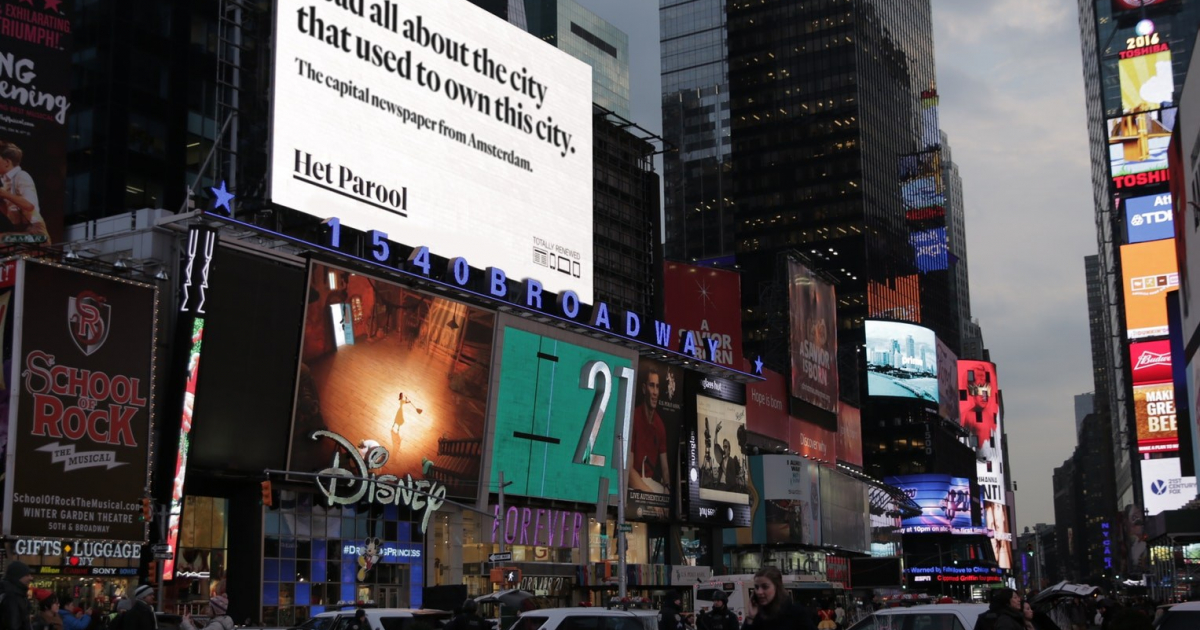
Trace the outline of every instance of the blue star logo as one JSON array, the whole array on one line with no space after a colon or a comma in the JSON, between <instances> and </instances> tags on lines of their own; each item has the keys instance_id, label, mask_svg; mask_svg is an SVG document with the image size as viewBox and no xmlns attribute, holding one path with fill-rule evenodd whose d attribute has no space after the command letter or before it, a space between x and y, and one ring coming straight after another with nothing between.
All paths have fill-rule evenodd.
<instances>
[{"instance_id":1,"label":"blue star logo","mask_svg":"<svg viewBox=\"0 0 1200 630\"><path fill-rule=\"evenodd\" d=\"M213 187L210 189L216 197L213 207L213 209L223 208L227 214L231 215L232 213L230 202L234 199L235 195L226 190L226 182L222 181L219 188Z\"/></svg>"},{"instance_id":2,"label":"blue star logo","mask_svg":"<svg viewBox=\"0 0 1200 630\"><path fill-rule=\"evenodd\" d=\"M763 363L760 356L755 359L754 363L755 367L755 374L762 375L763 371Z\"/></svg>"}]
</instances>

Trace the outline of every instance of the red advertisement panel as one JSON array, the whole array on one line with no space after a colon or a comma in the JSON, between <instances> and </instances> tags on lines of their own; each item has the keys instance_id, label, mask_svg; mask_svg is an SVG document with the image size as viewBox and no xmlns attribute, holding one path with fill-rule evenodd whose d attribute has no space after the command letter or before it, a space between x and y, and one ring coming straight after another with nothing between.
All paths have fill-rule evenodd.
<instances>
[{"instance_id":1,"label":"red advertisement panel","mask_svg":"<svg viewBox=\"0 0 1200 630\"><path fill-rule=\"evenodd\" d=\"M813 423L792 417L791 422L789 449L812 459L820 460L823 465L830 467L835 467L837 458L837 434Z\"/></svg>"},{"instance_id":2,"label":"red advertisement panel","mask_svg":"<svg viewBox=\"0 0 1200 630\"><path fill-rule=\"evenodd\" d=\"M681 348L685 335L692 335L701 358L735 369L742 365L740 273L674 262L666 262L664 266L664 319L673 327L674 349Z\"/></svg>"},{"instance_id":3,"label":"red advertisement panel","mask_svg":"<svg viewBox=\"0 0 1200 630\"><path fill-rule=\"evenodd\" d=\"M1130 343L1130 363L1133 385L1168 383L1172 381L1172 367L1169 340Z\"/></svg>"},{"instance_id":4,"label":"red advertisement panel","mask_svg":"<svg viewBox=\"0 0 1200 630\"><path fill-rule=\"evenodd\" d=\"M769 369L763 369L762 374L767 380L747 384L747 417L746 422L747 430L788 444L791 420L788 411L787 383L784 376ZM745 361L744 370L750 371L749 362Z\"/></svg>"},{"instance_id":5,"label":"red advertisement panel","mask_svg":"<svg viewBox=\"0 0 1200 630\"><path fill-rule=\"evenodd\" d=\"M12 388L14 410L8 432L7 480L4 513L4 533L8 536L95 539L111 541L145 542L146 524L138 517L148 482L150 442L154 404L152 385L156 329L157 290L152 286L24 259L18 271L13 373L24 375Z\"/></svg>"},{"instance_id":6,"label":"red advertisement panel","mask_svg":"<svg viewBox=\"0 0 1200 630\"><path fill-rule=\"evenodd\" d=\"M837 455L839 459L847 464L863 467L863 459L861 425L861 412L859 408L839 401L837 443Z\"/></svg>"}]
</instances>

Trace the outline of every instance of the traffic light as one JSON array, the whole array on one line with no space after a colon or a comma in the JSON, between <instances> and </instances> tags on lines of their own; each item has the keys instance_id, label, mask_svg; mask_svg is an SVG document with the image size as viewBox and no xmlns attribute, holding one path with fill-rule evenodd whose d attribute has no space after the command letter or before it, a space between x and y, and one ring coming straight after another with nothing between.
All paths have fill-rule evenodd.
<instances>
[{"instance_id":1,"label":"traffic light","mask_svg":"<svg viewBox=\"0 0 1200 630\"><path fill-rule=\"evenodd\" d=\"M1034 553L1034 548L1032 543L1028 543L1030 544L1027 544L1026 553L1028 556L1033 557Z\"/></svg>"},{"instance_id":2,"label":"traffic light","mask_svg":"<svg viewBox=\"0 0 1200 630\"><path fill-rule=\"evenodd\" d=\"M141 520L145 522L149 522L152 521L153 515L151 500L148 498L141 498L142 509Z\"/></svg>"},{"instance_id":3,"label":"traffic light","mask_svg":"<svg viewBox=\"0 0 1200 630\"><path fill-rule=\"evenodd\" d=\"M261 481L262 504L267 507L272 507L273 502L272 497L272 486L270 480Z\"/></svg>"}]
</instances>

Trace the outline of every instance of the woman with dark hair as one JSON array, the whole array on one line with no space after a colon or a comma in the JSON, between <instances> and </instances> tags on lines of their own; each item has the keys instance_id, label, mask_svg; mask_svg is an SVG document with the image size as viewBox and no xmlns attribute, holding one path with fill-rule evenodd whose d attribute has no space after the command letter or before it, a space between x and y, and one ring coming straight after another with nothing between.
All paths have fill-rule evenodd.
<instances>
[{"instance_id":1,"label":"woman with dark hair","mask_svg":"<svg viewBox=\"0 0 1200 630\"><path fill-rule=\"evenodd\" d=\"M52 594L40 599L38 606L38 612L33 625L34 629L53 630L63 630L63 621L60 615L60 603L58 597Z\"/></svg>"},{"instance_id":2,"label":"woman with dark hair","mask_svg":"<svg viewBox=\"0 0 1200 630\"><path fill-rule=\"evenodd\" d=\"M978 618L974 630L1025 630L1025 619L1022 611L1023 605L1021 597L1013 588L999 588L992 591L989 601L990 603L989 610L981 614Z\"/></svg>"},{"instance_id":3,"label":"woman with dark hair","mask_svg":"<svg viewBox=\"0 0 1200 630\"><path fill-rule=\"evenodd\" d=\"M806 608L792 602L789 593L783 588L781 571L777 567L769 566L761 569L755 574L752 593L746 609L746 620L742 630L816 630L813 616Z\"/></svg>"}]
</instances>

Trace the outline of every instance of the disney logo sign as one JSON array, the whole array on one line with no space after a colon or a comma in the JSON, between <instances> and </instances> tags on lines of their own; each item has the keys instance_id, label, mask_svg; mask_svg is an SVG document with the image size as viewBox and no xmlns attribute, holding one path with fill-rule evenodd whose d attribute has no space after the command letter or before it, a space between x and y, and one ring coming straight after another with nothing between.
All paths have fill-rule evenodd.
<instances>
[{"instance_id":1,"label":"disney logo sign","mask_svg":"<svg viewBox=\"0 0 1200 630\"><path fill-rule=\"evenodd\" d=\"M319 471L316 483L330 505L352 505L364 500L384 505L392 504L405 506L417 513L423 513L420 523L420 532L425 533L432 514L444 504L447 491L445 486L429 480L414 480L411 475L405 475L402 479L394 475L379 475L371 471L383 468L390 456L386 448L377 445L371 448L363 455L349 440L338 434L325 430L317 430L310 435L314 441L324 438L331 439L341 448L334 453L331 467ZM341 466L343 457L347 460L346 467Z\"/></svg>"}]
</instances>

